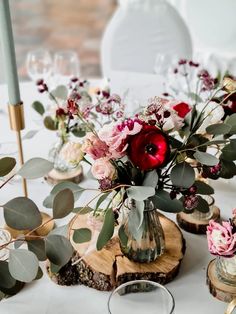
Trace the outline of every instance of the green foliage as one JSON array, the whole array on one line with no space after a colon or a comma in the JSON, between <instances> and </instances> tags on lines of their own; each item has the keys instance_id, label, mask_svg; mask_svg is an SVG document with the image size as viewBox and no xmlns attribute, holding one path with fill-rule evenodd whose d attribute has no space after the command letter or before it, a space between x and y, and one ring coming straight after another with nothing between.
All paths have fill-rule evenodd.
<instances>
[{"instance_id":1,"label":"green foliage","mask_svg":"<svg viewBox=\"0 0 236 314\"><path fill-rule=\"evenodd\" d=\"M46 254L49 260L54 264L63 267L71 258L74 250L70 242L66 237L59 235L52 234L47 236L45 240L45 244Z\"/></svg>"},{"instance_id":2,"label":"green foliage","mask_svg":"<svg viewBox=\"0 0 236 314\"><path fill-rule=\"evenodd\" d=\"M44 107L42 103L38 101L36 101L32 103L32 107L35 111L41 115L44 115L45 111Z\"/></svg>"},{"instance_id":3,"label":"green foliage","mask_svg":"<svg viewBox=\"0 0 236 314\"><path fill-rule=\"evenodd\" d=\"M91 240L92 234L91 230L87 228L82 228L74 230L73 239L74 242L77 243L85 243Z\"/></svg>"},{"instance_id":4,"label":"green foliage","mask_svg":"<svg viewBox=\"0 0 236 314\"><path fill-rule=\"evenodd\" d=\"M9 259L9 270L12 277L20 281L25 282L30 282L36 278L38 271L39 263L37 258L35 254L27 250L23 249L18 249L16 250L10 250Z\"/></svg>"},{"instance_id":5,"label":"green foliage","mask_svg":"<svg viewBox=\"0 0 236 314\"><path fill-rule=\"evenodd\" d=\"M103 193L99 198L96 204L96 206L95 210L97 210L100 206L107 198L108 196L111 192L105 192L107 193Z\"/></svg>"},{"instance_id":6,"label":"green foliage","mask_svg":"<svg viewBox=\"0 0 236 314\"><path fill-rule=\"evenodd\" d=\"M40 130L31 130L27 132L22 138L24 140L28 139L32 139L39 131Z\"/></svg>"},{"instance_id":7,"label":"green foliage","mask_svg":"<svg viewBox=\"0 0 236 314\"><path fill-rule=\"evenodd\" d=\"M205 213L209 212L209 206L208 202L199 195L198 196L198 204L196 208L194 209L199 211Z\"/></svg>"},{"instance_id":8,"label":"green foliage","mask_svg":"<svg viewBox=\"0 0 236 314\"><path fill-rule=\"evenodd\" d=\"M197 187L197 193L203 195L209 195L214 194L214 189L209 185L202 181L195 181L194 185Z\"/></svg>"},{"instance_id":9,"label":"green foliage","mask_svg":"<svg viewBox=\"0 0 236 314\"><path fill-rule=\"evenodd\" d=\"M146 186L131 186L126 190L128 197L137 201L141 201L145 200L150 197L154 195L155 193L155 189L154 187Z\"/></svg>"},{"instance_id":10,"label":"green foliage","mask_svg":"<svg viewBox=\"0 0 236 314\"><path fill-rule=\"evenodd\" d=\"M63 100L67 100L68 92L67 87L63 85L60 85L56 87L57 88L51 91L51 95L48 96L53 100L55 99L53 97Z\"/></svg>"},{"instance_id":11,"label":"green foliage","mask_svg":"<svg viewBox=\"0 0 236 314\"><path fill-rule=\"evenodd\" d=\"M67 224L65 225L63 225L59 227L53 229L49 234L52 235L60 235L66 237L67 237L69 229L69 225Z\"/></svg>"},{"instance_id":12,"label":"green foliage","mask_svg":"<svg viewBox=\"0 0 236 314\"><path fill-rule=\"evenodd\" d=\"M50 116L46 116L43 121L44 125L48 130L55 131L58 129L58 125L56 121L51 118Z\"/></svg>"},{"instance_id":13,"label":"green foliage","mask_svg":"<svg viewBox=\"0 0 236 314\"><path fill-rule=\"evenodd\" d=\"M236 160L236 140L231 139L229 144L228 144L222 149L222 153L220 157L220 158L225 160L232 161Z\"/></svg>"},{"instance_id":14,"label":"green foliage","mask_svg":"<svg viewBox=\"0 0 236 314\"><path fill-rule=\"evenodd\" d=\"M189 164L185 162L181 162L181 163L175 165L172 169L170 174L170 178L173 184L174 185L178 187L187 188L188 188L193 185L193 184L195 180L195 174L194 170Z\"/></svg>"},{"instance_id":15,"label":"green foliage","mask_svg":"<svg viewBox=\"0 0 236 314\"><path fill-rule=\"evenodd\" d=\"M4 217L6 222L9 227L19 230L25 230L29 229L31 230L35 228L40 226L42 222L42 218L39 210L35 203L31 200L25 197L17 197L4 204L3 209L4 207Z\"/></svg>"},{"instance_id":16,"label":"green foliage","mask_svg":"<svg viewBox=\"0 0 236 314\"><path fill-rule=\"evenodd\" d=\"M2 177L8 174L12 171L16 164L16 160L13 158L9 157L5 157L0 159L0 177Z\"/></svg>"},{"instance_id":17,"label":"green foliage","mask_svg":"<svg viewBox=\"0 0 236 314\"><path fill-rule=\"evenodd\" d=\"M75 213L80 213L78 214L82 215L92 212L93 210L91 207L87 206L85 207L77 207L73 209L74 214Z\"/></svg>"},{"instance_id":18,"label":"green foliage","mask_svg":"<svg viewBox=\"0 0 236 314\"><path fill-rule=\"evenodd\" d=\"M112 237L114 232L115 220L114 213L112 209L113 208L109 208L106 213L104 219L104 223L97 240L97 250L101 250L107 243Z\"/></svg>"},{"instance_id":19,"label":"green foliage","mask_svg":"<svg viewBox=\"0 0 236 314\"><path fill-rule=\"evenodd\" d=\"M171 199L169 193L166 191L162 190L158 190L154 196L151 199L154 205L154 207L165 212L177 213L183 211L183 205L181 201L177 199Z\"/></svg>"},{"instance_id":20,"label":"green foliage","mask_svg":"<svg viewBox=\"0 0 236 314\"><path fill-rule=\"evenodd\" d=\"M44 176L53 169L53 163L52 163L45 159L41 158L32 158L25 163L18 172L19 175L26 179L34 179L39 178Z\"/></svg>"},{"instance_id":21,"label":"green foliage","mask_svg":"<svg viewBox=\"0 0 236 314\"><path fill-rule=\"evenodd\" d=\"M128 242L128 237L125 231L125 229L124 225L121 225L118 231L119 240L120 240L122 246L126 247Z\"/></svg>"},{"instance_id":22,"label":"green foliage","mask_svg":"<svg viewBox=\"0 0 236 314\"><path fill-rule=\"evenodd\" d=\"M40 262L41 261L45 261L47 258L45 252L45 241L42 239L36 239L34 240L27 240L28 249L36 255Z\"/></svg>"},{"instance_id":23,"label":"green foliage","mask_svg":"<svg viewBox=\"0 0 236 314\"><path fill-rule=\"evenodd\" d=\"M205 165L210 166L214 166L218 164L219 163L219 159L212 155L208 153L202 152L197 150L194 154L194 158L202 164Z\"/></svg>"},{"instance_id":24,"label":"green foliage","mask_svg":"<svg viewBox=\"0 0 236 314\"><path fill-rule=\"evenodd\" d=\"M56 195L61 191L66 189L70 189L73 193L74 199L74 201L77 201L83 192L84 190L85 189L76 184L72 182L68 182L66 181L64 182L60 182L59 184L55 185L51 191L49 196L46 197L43 203L43 205L47 208L52 208L53 206L53 202Z\"/></svg>"},{"instance_id":25,"label":"green foliage","mask_svg":"<svg viewBox=\"0 0 236 314\"><path fill-rule=\"evenodd\" d=\"M0 291L3 288L8 289L13 288L16 283L16 282L15 278L12 277L9 271L8 264L6 261L0 261L0 279L1 277L0 284Z\"/></svg>"},{"instance_id":26,"label":"green foliage","mask_svg":"<svg viewBox=\"0 0 236 314\"><path fill-rule=\"evenodd\" d=\"M233 178L236 174L236 166L234 162L233 161L221 160L221 168L222 166L220 173L220 177L225 179L229 179Z\"/></svg>"},{"instance_id":27,"label":"green foliage","mask_svg":"<svg viewBox=\"0 0 236 314\"><path fill-rule=\"evenodd\" d=\"M66 217L69 213L71 213L74 207L74 197L73 192L69 189L64 189L56 194L53 201L53 217L54 219L58 219Z\"/></svg>"},{"instance_id":28,"label":"green foliage","mask_svg":"<svg viewBox=\"0 0 236 314\"><path fill-rule=\"evenodd\" d=\"M206 132L209 134L216 135L221 135L228 134L230 132L231 128L231 126L227 124L221 123L217 123L219 124L214 124L210 125L206 128Z\"/></svg>"},{"instance_id":29,"label":"green foliage","mask_svg":"<svg viewBox=\"0 0 236 314\"><path fill-rule=\"evenodd\" d=\"M143 182L143 186L147 186L151 187L156 188L157 184L158 184L158 180L159 178L156 170L152 170L154 171L149 172L146 174Z\"/></svg>"}]
</instances>

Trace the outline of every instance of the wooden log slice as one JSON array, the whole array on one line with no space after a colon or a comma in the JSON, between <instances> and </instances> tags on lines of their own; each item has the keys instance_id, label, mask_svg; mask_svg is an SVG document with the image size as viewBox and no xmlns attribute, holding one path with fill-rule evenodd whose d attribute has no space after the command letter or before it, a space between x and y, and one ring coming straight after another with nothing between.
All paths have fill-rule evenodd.
<instances>
[{"instance_id":1,"label":"wooden log slice","mask_svg":"<svg viewBox=\"0 0 236 314\"><path fill-rule=\"evenodd\" d=\"M61 172L55 169L52 169L45 178L45 179L49 184L54 185L64 181L69 181L77 184L81 182L83 178L83 171L82 166L80 166L75 169L67 172Z\"/></svg>"},{"instance_id":2,"label":"wooden log slice","mask_svg":"<svg viewBox=\"0 0 236 314\"><path fill-rule=\"evenodd\" d=\"M216 298L220 300L228 303L232 301L236 296L236 286L227 285L219 280L216 274L216 270L215 261L217 260L213 260L209 263L207 271L207 282L209 289L210 293Z\"/></svg>"},{"instance_id":3,"label":"wooden log slice","mask_svg":"<svg viewBox=\"0 0 236 314\"><path fill-rule=\"evenodd\" d=\"M210 220L220 221L220 210L218 207L214 206L213 207L213 214L211 218L206 220L198 220L191 215L192 214L187 214L183 212L178 213L177 216L177 221L179 226L184 230L191 233L198 234L206 234L207 228L208 225Z\"/></svg>"},{"instance_id":4,"label":"wooden log slice","mask_svg":"<svg viewBox=\"0 0 236 314\"><path fill-rule=\"evenodd\" d=\"M72 241L76 253L72 260L76 265L72 266L70 261L70 266L66 265L67 271L64 269L57 274L51 275L52 279L58 283L70 284L65 278L65 274L78 279L70 283L73 284L80 283L99 290L108 291L125 282L136 279L147 279L164 284L173 280L178 273L183 256L185 252L185 241L180 230L174 222L160 214L160 221L164 230L166 250L164 254L155 261L150 263L136 263L130 260L123 255L120 249L119 240L116 234L100 252L94 249L80 259L84 254L88 248L88 244L77 244ZM87 221L87 215L79 216L72 229L83 228L88 228ZM98 231L93 231L93 238L97 239ZM71 275L76 272L76 277ZM72 233L71 240L73 235Z\"/></svg>"}]
</instances>

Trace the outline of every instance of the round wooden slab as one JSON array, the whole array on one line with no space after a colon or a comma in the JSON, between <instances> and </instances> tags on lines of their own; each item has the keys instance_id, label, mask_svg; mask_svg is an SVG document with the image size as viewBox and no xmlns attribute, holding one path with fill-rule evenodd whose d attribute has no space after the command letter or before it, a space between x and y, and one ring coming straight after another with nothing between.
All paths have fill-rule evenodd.
<instances>
[{"instance_id":1,"label":"round wooden slab","mask_svg":"<svg viewBox=\"0 0 236 314\"><path fill-rule=\"evenodd\" d=\"M225 284L219 280L216 274L215 264L215 260L213 260L209 263L207 271L207 285L208 283L210 293L215 297L220 300L228 303L232 301L236 296L236 286L233 286Z\"/></svg>"},{"instance_id":2,"label":"round wooden slab","mask_svg":"<svg viewBox=\"0 0 236 314\"><path fill-rule=\"evenodd\" d=\"M78 183L82 181L83 177L83 171L82 166L80 166L75 169L67 172L61 172L55 169L51 170L45 178L45 179L49 184L54 185L64 181L69 181L77 184Z\"/></svg>"},{"instance_id":3,"label":"round wooden slab","mask_svg":"<svg viewBox=\"0 0 236 314\"><path fill-rule=\"evenodd\" d=\"M184 230L191 233L198 234L206 234L207 228L208 225L210 220L220 221L220 210L218 207L214 206L213 207L213 214L211 218L206 220L198 220L191 215L192 214L187 214L183 212L178 213L177 216L177 221L180 227Z\"/></svg>"},{"instance_id":4,"label":"round wooden slab","mask_svg":"<svg viewBox=\"0 0 236 314\"><path fill-rule=\"evenodd\" d=\"M165 284L173 280L178 273L183 256L185 252L185 241L181 232L175 223L166 217L160 214L160 221L164 230L166 250L164 254L155 261L150 263L136 263L130 260L123 255L120 249L118 237L115 235L101 251L94 249L96 240L92 245L94 248L81 259L80 258L88 249L88 244L77 244L72 241L76 253L71 262L78 262L73 266L71 264L66 265L66 272L64 268L57 274L51 275L52 279L58 283L63 283L69 285L70 283L62 277L69 276L78 278L78 282L93 288L100 290L108 291L121 284L128 281L138 279L145 279L154 281L163 284ZM79 216L72 229L84 228L89 227L87 224L87 215ZM93 231L93 238L96 239L99 231ZM74 280L71 284L76 283ZM71 240L73 235L72 233Z\"/></svg>"}]
</instances>

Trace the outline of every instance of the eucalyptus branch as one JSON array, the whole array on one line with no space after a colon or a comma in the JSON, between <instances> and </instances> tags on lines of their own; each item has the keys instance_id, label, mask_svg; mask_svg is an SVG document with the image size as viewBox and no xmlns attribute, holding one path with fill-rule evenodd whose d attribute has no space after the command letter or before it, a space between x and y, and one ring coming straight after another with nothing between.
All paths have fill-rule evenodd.
<instances>
[{"instance_id":1,"label":"eucalyptus branch","mask_svg":"<svg viewBox=\"0 0 236 314\"><path fill-rule=\"evenodd\" d=\"M10 180L14 178L15 174L10 177L5 181L4 180L4 184L3 182L1 186L0 184L0 189L4 187Z\"/></svg>"}]
</instances>

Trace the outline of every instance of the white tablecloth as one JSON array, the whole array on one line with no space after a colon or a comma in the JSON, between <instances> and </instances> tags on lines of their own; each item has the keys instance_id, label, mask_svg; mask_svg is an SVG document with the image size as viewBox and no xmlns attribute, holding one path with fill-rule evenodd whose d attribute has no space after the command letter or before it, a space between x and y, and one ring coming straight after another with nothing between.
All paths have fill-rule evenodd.
<instances>
[{"instance_id":1,"label":"white tablecloth","mask_svg":"<svg viewBox=\"0 0 236 314\"><path fill-rule=\"evenodd\" d=\"M109 293L100 292L83 286L63 287L55 285L46 275L40 280L27 285L18 295L0 302L0 314L7 314L103 314L108 313L107 308L107 302ZM186 254L183 260L179 274L175 280L167 285L167 286L173 294L176 302L176 314L222 314L227 305L213 298L209 293L206 284L206 271L208 263L212 258L207 249L206 236L193 235L183 231L187 246ZM214 182L216 204L221 208L223 216L227 218L230 216L232 208L236 207L234 195L235 195L236 182L228 182L224 180L218 182ZM25 160L33 157L46 157L49 146L55 139L55 133L42 129L33 139L24 141ZM30 106L33 100L44 100L44 95L37 94L36 87L31 83L21 83L21 89L22 99L24 100L26 121L26 131L39 128L39 115L33 111ZM5 111L5 113L0 113L0 143L4 142L15 141L15 135L9 128L8 118L6 112L7 95L6 86L1 85L0 88L0 109ZM42 208L42 201L49 192L51 187L41 180L35 180L28 183L30 197L35 201L40 208L47 212L47 210ZM0 193L0 205L14 197L22 195L20 182L15 181L5 186ZM0 227L4 223L2 213L0 215ZM175 216L170 214L171 219L175 219ZM82 185L86 185L85 181Z\"/></svg>"}]
</instances>

